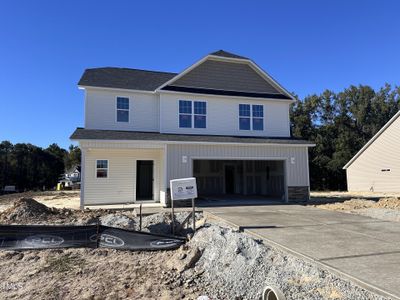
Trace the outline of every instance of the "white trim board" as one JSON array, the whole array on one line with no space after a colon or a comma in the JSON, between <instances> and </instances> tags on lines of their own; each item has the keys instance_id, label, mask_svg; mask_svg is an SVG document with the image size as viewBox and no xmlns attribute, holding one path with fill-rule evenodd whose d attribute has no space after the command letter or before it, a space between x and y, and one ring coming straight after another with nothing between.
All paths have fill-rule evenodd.
<instances>
[{"instance_id":1,"label":"white trim board","mask_svg":"<svg viewBox=\"0 0 400 300\"><path fill-rule=\"evenodd\" d=\"M84 139L80 139L75 141L82 141L88 143L88 142L113 144L116 143L129 145L136 146L143 146L140 148L155 148L153 147L147 147L142 144L146 144L159 146L161 149L166 144L189 144L212 145L216 146L221 145L226 145L245 146L243 147L250 146L271 146L294 147L313 147L317 145L312 143L308 144L290 144L268 143L263 144L261 143L234 143L224 142L220 143L210 142L197 142L175 141L165 141L143 140L106 140ZM88 147L93 147L91 146L85 146ZM84 146L86 145L81 145Z\"/></svg>"}]
</instances>

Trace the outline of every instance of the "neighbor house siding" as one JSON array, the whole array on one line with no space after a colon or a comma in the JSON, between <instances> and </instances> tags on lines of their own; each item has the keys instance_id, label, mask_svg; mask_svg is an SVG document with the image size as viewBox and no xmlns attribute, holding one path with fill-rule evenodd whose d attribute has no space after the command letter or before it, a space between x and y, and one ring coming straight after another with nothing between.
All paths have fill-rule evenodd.
<instances>
[{"instance_id":1,"label":"neighbor house siding","mask_svg":"<svg viewBox=\"0 0 400 300\"><path fill-rule=\"evenodd\" d=\"M163 157L163 150L153 149L85 149L85 164L84 181L85 185L84 192L84 197L85 205L99 204L127 203L136 201L136 160L154 160L154 183L153 188L154 198L155 202L160 200L160 184L163 179L163 171L164 166ZM108 178L96 178L96 159L108 159L109 170Z\"/></svg>"},{"instance_id":2,"label":"neighbor house siding","mask_svg":"<svg viewBox=\"0 0 400 300\"><path fill-rule=\"evenodd\" d=\"M398 118L387 128L380 134L376 140L372 142L350 166L346 169L347 175L348 191L365 191L388 192L400 192L400 156L399 152L400 146L400 118ZM390 169L390 171L381 171L385 169Z\"/></svg>"},{"instance_id":3,"label":"neighbor house siding","mask_svg":"<svg viewBox=\"0 0 400 300\"><path fill-rule=\"evenodd\" d=\"M194 134L219 135L246 136L290 137L289 101L275 100L265 100L245 98L242 99L216 96L212 96L172 93L160 93L160 109L161 113L160 120L160 132L165 133ZM207 101L207 124L205 129L197 128L179 128L179 100ZM264 109L264 130L260 131L246 130L239 130L239 104L254 104L263 105Z\"/></svg>"},{"instance_id":4,"label":"neighbor house siding","mask_svg":"<svg viewBox=\"0 0 400 300\"><path fill-rule=\"evenodd\" d=\"M308 168L308 147L268 146L251 146L229 145L187 145L181 144L179 145L167 145L167 175L168 181L172 179L188 177L193 176L192 167L192 160L197 158L212 159L266 159L282 159L286 160L287 176L287 186L296 186L309 187ZM184 163L182 157L186 156L187 162Z\"/></svg>"},{"instance_id":5,"label":"neighbor house siding","mask_svg":"<svg viewBox=\"0 0 400 300\"><path fill-rule=\"evenodd\" d=\"M96 129L148 131L159 131L159 99L158 95L148 93L125 91L86 88L85 119L85 129ZM116 122L116 96L127 97L130 99L130 104L129 122Z\"/></svg>"}]
</instances>

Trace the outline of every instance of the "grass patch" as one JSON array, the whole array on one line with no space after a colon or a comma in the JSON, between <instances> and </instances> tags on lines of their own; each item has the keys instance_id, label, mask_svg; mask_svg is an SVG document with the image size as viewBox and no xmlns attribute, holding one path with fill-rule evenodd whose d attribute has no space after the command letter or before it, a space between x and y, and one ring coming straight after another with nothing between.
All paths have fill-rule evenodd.
<instances>
[{"instance_id":1,"label":"grass patch","mask_svg":"<svg viewBox=\"0 0 400 300\"><path fill-rule=\"evenodd\" d=\"M47 259L47 263L46 265L42 270L42 271L47 272L51 272L64 273L73 270L73 269L82 268L86 265L86 261L80 257L67 255L63 255L59 257L51 257Z\"/></svg>"}]
</instances>

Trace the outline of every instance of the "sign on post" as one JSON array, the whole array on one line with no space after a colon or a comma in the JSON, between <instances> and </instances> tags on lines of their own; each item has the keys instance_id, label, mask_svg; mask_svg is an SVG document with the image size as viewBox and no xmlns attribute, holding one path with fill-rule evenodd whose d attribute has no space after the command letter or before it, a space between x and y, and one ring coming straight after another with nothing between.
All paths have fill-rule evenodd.
<instances>
[{"instance_id":1,"label":"sign on post","mask_svg":"<svg viewBox=\"0 0 400 300\"><path fill-rule=\"evenodd\" d=\"M192 199L192 206L193 226L193 230L195 233L195 203L194 199L198 197L197 190L196 178L193 177L189 178L176 179L170 180L171 201L172 223L172 233L175 234L174 210L174 201L181 200Z\"/></svg>"},{"instance_id":2,"label":"sign on post","mask_svg":"<svg viewBox=\"0 0 400 300\"><path fill-rule=\"evenodd\" d=\"M193 178L187 178L170 180L171 199L172 201L177 200L181 200L197 198L197 191L196 178L191 177Z\"/></svg>"}]
</instances>

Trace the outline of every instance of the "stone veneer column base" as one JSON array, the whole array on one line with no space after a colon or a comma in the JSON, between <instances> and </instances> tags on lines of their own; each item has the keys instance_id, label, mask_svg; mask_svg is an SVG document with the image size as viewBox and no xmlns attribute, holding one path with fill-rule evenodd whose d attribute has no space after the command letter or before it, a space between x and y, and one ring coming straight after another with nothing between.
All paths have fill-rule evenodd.
<instances>
[{"instance_id":1,"label":"stone veneer column base","mask_svg":"<svg viewBox=\"0 0 400 300\"><path fill-rule=\"evenodd\" d=\"M309 187L307 186L289 186L288 189L288 197L289 201L300 201L298 200L304 201L308 201L310 197L309 192Z\"/></svg>"}]
</instances>

